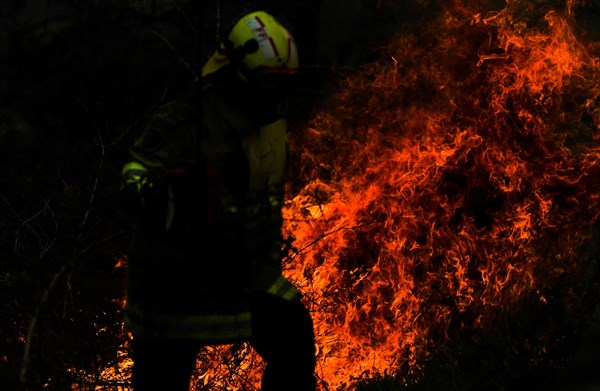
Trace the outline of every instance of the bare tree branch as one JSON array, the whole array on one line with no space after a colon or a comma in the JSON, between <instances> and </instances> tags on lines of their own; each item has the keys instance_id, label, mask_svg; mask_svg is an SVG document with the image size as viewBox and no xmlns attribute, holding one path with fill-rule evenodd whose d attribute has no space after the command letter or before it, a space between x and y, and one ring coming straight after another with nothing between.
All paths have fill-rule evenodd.
<instances>
[{"instance_id":1,"label":"bare tree branch","mask_svg":"<svg viewBox=\"0 0 600 391\"><path fill-rule=\"evenodd\" d=\"M179 52L171 43L166 37L157 30L153 28L152 32L160 38L177 56L180 60L188 69L192 74L194 76L194 80L197 81L199 80L199 76L189 63Z\"/></svg>"},{"instance_id":2,"label":"bare tree branch","mask_svg":"<svg viewBox=\"0 0 600 391\"><path fill-rule=\"evenodd\" d=\"M58 281L67 270L67 264L64 264L58 272L53 277L50 283L44 292L34 315L32 316L28 330L24 353L22 361L20 374L19 378L22 385L27 384L31 353L31 349L33 344L34 336L37 325L41 312L49 298L51 292L52 292Z\"/></svg>"},{"instance_id":3,"label":"bare tree branch","mask_svg":"<svg viewBox=\"0 0 600 391\"><path fill-rule=\"evenodd\" d=\"M145 112L137 118L130 124L126 127L124 131L110 144L112 146L117 144L133 129L135 125L144 120L155 108L159 106L163 103L165 99L169 89L168 85L165 85L165 88L160 99L156 104L152 104L149 108L147 108Z\"/></svg>"},{"instance_id":4,"label":"bare tree branch","mask_svg":"<svg viewBox=\"0 0 600 391\"><path fill-rule=\"evenodd\" d=\"M25 386L27 384L31 357L31 351L38 323L42 312L46 305L51 294L57 285L59 280L68 272L66 283L67 291L73 306L72 290L71 281L73 268L81 254L80 245L84 238L85 227L87 227L90 214L94 204L98 189L99 179L99 175L95 176L86 208L79 226L79 231L75 241L72 255L70 260L64 263L59 270L53 277L43 294L28 327L27 338L19 377L21 384ZM85 104L77 98L76 99L89 115L97 134L101 155L99 165L100 169L104 166L105 154L105 147L101 133L94 116ZM34 215L22 222L19 228L27 225L43 212L49 209L49 199L45 204L43 208ZM48 251L56 239L56 238L42 248L42 252L40 258ZM63 306L63 318L66 313L67 301ZM3 197L2 197L7 204L9 202ZM55 218L55 226L58 227L57 223ZM55 214L50 210L51 216ZM15 252L17 244L15 242ZM18 232L16 241L18 240Z\"/></svg>"},{"instance_id":5,"label":"bare tree branch","mask_svg":"<svg viewBox=\"0 0 600 391\"><path fill-rule=\"evenodd\" d=\"M176 0L172 0L173 3L176 8L183 16L186 20L188 24L188 25L194 34L196 38L196 39L200 40L199 34L195 28L193 23L187 14L185 13Z\"/></svg>"}]
</instances>

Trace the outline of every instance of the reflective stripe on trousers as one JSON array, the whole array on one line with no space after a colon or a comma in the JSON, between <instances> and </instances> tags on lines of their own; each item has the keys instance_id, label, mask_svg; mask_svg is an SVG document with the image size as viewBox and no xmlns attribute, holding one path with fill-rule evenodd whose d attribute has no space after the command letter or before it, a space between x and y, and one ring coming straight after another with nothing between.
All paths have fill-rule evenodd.
<instances>
[{"instance_id":1,"label":"reflective stripe on trousers","mask_svg":"<svg viewBox=\"0 0 600 391\"><path fill-rule=\"evenodd\" d=\"M249 338L252 332L250 311L246 311L235 314L193 315L177 315L150 313L128 305L125 321L129 330L135 335L152 338L194 339L212 341L223 341Z\"/></svg>"}]
</instances>

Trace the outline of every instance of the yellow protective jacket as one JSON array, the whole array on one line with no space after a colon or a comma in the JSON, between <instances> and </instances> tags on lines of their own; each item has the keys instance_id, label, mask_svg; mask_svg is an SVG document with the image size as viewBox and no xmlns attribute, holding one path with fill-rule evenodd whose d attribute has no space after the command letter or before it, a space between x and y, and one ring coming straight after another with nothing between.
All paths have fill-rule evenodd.
<instances>
[{"instance_id":1,"label":"yellow protective jacket","mask_svg":"<svg viewBox=\"0 0 600 391\"><path fill-rule=\"evenodd\" d=\"M130 255L126 324L136 336L195 339L211 342L230 342L248 338L251 334L248 295L257 291L267 292L289 300L299 300L299 292L281 275L281 213L287 157L286 139L285 102L254 91L249 84L240 80L223 55L216 53L204 68L201 90L160 107L147 122L144 133L131 149L131 160L123 168L123 178L127 188L139 197L138 222Z\"/></svg>"}]
</instances>

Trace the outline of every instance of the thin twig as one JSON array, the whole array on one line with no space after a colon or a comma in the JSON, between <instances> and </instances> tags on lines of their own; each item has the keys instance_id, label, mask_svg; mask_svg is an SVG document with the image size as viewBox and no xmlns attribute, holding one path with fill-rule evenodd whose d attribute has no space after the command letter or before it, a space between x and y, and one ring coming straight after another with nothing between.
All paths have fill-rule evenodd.
<instances>
[{"instance_id":1,"label":"thin twig","mask_svg":"<svg viewBox=\"0 0 600 391\"><path fill-rule=\"evenodd\" d=\"M196 39L200 40L199 35L196 29L195 28L193 23L187 14L185 13L176 0L172 0L173 3L177 10L183 15L186 20L188 24L188 25L194 34L196 38Z\"/></svg>"},{"instance_id":2,"label":"thin twig","mask_svg":"<svg viewBox=\"0 0 600 391\"><path fill-rule=\"evenodd\" d=\"M22 222L21 223L17 229L15 234L14 253L16 254L18 248L18 244L21 228L28 225L28 224L34 220L44 212L48 207L50 200L47 200L42 208L32 216ZM37 237L38 236L36 232L34 231ZM3 200L8 203L6 199Z\"/></svg>"},{"instance_id":3,"label":"thin twig","mask_svg":"<svg viewBox=\"0 0 600 391\"><path fill-rule=\"evenodd\" d=\"M215 39L215 43L218 43L220 40L220 33L221 25L220 27L221 21L221 4L220 0L217 0L216 8L216 26Z\"/></svg>"},{"instance_id":4,"label":"thin twig","mask_svg":"<svg viewBox=\"0 0 600 391\"><path fill-rule=\"evenodd\" d=\"M303 253L310 247L322 240L326 237L334 234L340 231L347 230L353 230L359 228L365 227L378 223L375 221L371 222L349 227L340 227L329 232L324 233L319 235L309 243L300 249L294 252L294 254L287 257L289 258L285 261L284 265L292 261L297 257Z\"/></svg>"},{"instance_id":5,"label":"thin twig","mask_svg":"<svg viewBox=\"0 0 600 391\"><path fill-rule=\"evenodd\" d=\"M191 66L179 52L171 43L166 37L157 30L153 28L152 27L152 32L160 38L177 56L183 64L187 67L194 77L194 80L198 82L199 78L197 74Z\"/></svg>"},{"instance_id":6,"label":"thin twig","mask_svg":"<svg viewBox=\"0 0 600 391\"><path fill-rule=\"evenodd\" d=\"M40 260L48 253L50 249L56 242L58 238L58 233L59 229L58 220L55 215L52 209L48 204L49 200L46 204L47 209L52 217L54 222L55 230L55 235L53 239L48 243L42 246L42 250L38 259Z\"/></svg>"},{"instance_id":7,"label":"thin twig","mask_svg":"<svg viewBox=\"0 0 600 391\"><path fill-rule=\"evenodd\" d=\"M92 243L80 250L79 256L80 255L84 255L91 251L93 249L104 243L109 242L117 238L127 235L131 234L130 230L123 230L116 232L100 239Z\"/></svg>"},{"instance_id":8,"label":"thin twig","mask_svg":"<svg viewBox=\"0 0 600 391\"><path fill-rule=\"evenodd\" d=\"M60 278L68 271L72 271L76 261L80 254L80 243L83 241L84 233L95 199L98 188L99 179L99 175L96 175L91 191L87 207L81 222L75 244L71 260L63 264L59 271L55 274L42 296L39 304L31 320L27 334L27 341L25 347L20 374L20 380L23 386L27 384L31 353L31 349L39 318L44 307L45 307L51 293L55 288ZM104 167L105 151L102 135L93 115L86 105L77 98L76 99L89 115L97 135L101 151L100 168ZM24 221L21 226L28 223L49 207L47 202L43 209L30 218ZM72 295L71 280L71 274L69 273L66 284L69 295ZM66 314L66 302L63 310ZM42 254L46 253L43 250Z\"/></svg>"},{"instance_id":9,"label":"thin twig","mask_svg":"<svg viewBox=\"0 0 600 391\"><path fill-rule=\"evenodd\" d=\"M29 367L29 363L31 355L31 349L34 335L38 320L42 310L46 303L57 282L67 269L67 264L64 264L58 272L53 277L47 288L44 292L35 313L32 318L29 326L27 336L21 368L20 375L20 382L24 385L26 385Z\"/></svg>"},{"instance_id":10,"label":"thin twig","mask_svg":"<svg viewBox=\"0 0 600 391\"><path fill-rule=\"evenodd\" d=\"M87 224L88 219L93 205L97 190L99 181L99 175L96 175L93 186L91 191L87 209L85 213L82 221L80 225L79 233L77 237L76 244L78 244L82 241L83 237L84 229ZM94 126L99 142L101 153L99 168L102 169L104 165L105 153L105 144L104 146L102 135L95 119L93 115L87 106L77 98L76 99L88 114ZM76 257L76 254L74 254L73 261ZM77 252L77 247L75 251Z\"/></svg>"},{"instance_id":11,"label":"thin twig","mask_svg":"<svg viewBox=\"0 0 600 391\"><path fill-rule=\"evenodd\" d=\"M154 110L163 103L169 90L169 86L165 84L165 88L161 97L157 103L153 104L141 115L137 118L129 125L125 129L110 145L112 146L120 142L135 126L135 125L143 120Z\"/></svg>"}]
</instances>

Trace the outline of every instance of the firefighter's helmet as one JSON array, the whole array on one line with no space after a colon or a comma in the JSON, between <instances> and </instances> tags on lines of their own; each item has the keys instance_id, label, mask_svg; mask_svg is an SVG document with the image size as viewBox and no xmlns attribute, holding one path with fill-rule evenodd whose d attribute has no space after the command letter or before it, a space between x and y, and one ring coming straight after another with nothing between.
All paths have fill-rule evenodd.
<instances>
[{"instance_id":1,"label":"firefighter's helmet","mask_svg":"<svg viewBox=\"0 0 600 391\"><path fill-rule=\"evenodd\" d=\"M251 79L258 75L271 73L292 74L297 72L299 63L296 45L293 37L273 16L263 11L256 11L242 17L233 27L224 41L221 48L227 55L232 63L236 65L244 78Z\"/></svg>"}]
</instances>

